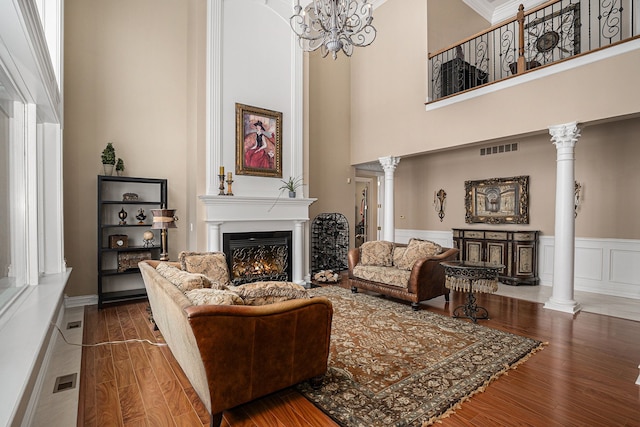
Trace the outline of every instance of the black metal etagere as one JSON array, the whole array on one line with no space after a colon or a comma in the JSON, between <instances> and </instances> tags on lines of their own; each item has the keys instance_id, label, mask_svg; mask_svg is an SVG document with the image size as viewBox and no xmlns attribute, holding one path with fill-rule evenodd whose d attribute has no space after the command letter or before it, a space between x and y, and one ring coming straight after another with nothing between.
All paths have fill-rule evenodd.
<instances>
[{"instance_id":1,"label":"black metal etagere","mask_svg":"<svg viewBox=\"0 0 640 427\"><path fill-rule=\"evenodd\" d=\"M159 229L155 231L153 243L145 245L142 233L151 229L152 223L151 209L159 209L167 206L167 179L161 179L98 175L97 183L97 237L98 305L100 309L107 303L146 298L146 291L138 268L129 264L135 263L136 256L154 259L159 259L161 250ZM121 224L117 213L121 210L127 211L126 224ZM137 220L136 213L142 210L146 218ZM115 246L110 240L118 242ZM124 262L129 258L129 263Z\"/></svg>"}]
</instances>

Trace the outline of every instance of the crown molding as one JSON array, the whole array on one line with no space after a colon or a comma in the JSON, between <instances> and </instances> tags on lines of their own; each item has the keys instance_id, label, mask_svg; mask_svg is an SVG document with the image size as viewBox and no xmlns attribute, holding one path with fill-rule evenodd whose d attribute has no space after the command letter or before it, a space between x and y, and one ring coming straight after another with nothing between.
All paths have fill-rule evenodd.
<instances>
[{"instance_id":1,"label":"crown molding","mask_svg":"<svg viewBox=\"0 0 640 427\"><path fill-rule=\"evenodd\" d=\"M463 0L465 3L485 19L493 25L516 16L520 4L523 4L525 11L541 4L545 2L545 0L510 0L498 6L494 7L486 0Z\"/></svg>"}]
</instances>

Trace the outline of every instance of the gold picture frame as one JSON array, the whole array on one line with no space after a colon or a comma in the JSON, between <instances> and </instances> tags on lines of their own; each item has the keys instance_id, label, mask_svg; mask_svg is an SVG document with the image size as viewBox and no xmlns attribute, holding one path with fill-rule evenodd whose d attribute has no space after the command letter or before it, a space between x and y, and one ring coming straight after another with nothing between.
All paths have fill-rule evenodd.
<instances>
[{"instance_id":1,"label":"gold picture frame","mask_svg":"<svg viewBox=\"0 0 640 427\"><path fill-rule=\"evenodd\" d=\"M236 175L246 175L282 178L282 113L262 108L236 103Z\"/></svg>"},{"instance_id":2,"label":"gold picture frame","mask_svg":"<svg viewBox=\"0 0 640 427\"><path fill-rule=\"evenodd\" d=\"M529 224L529 176L518 176L507 178L496 178L472 181L465 181L465 206L466 210L465 223L516 224Z\"/></svg>"}]
</instances>

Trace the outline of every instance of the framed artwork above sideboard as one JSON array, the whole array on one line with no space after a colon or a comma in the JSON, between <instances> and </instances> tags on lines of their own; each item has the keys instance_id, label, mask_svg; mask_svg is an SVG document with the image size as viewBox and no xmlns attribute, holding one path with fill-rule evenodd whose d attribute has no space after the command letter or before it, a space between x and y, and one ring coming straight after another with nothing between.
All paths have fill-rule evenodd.
<instances>
[{"instance_id":1,"label":"framed artwork above sideboard","mask_svg":"<svg viewBox=\"0 0 640 427\"><path fill-rule=\"evenodd\" d=\"M465 218L465 223L512 224L529 224L529 176L517 176L508 178L495 178L471 181L465 181L465 207L466 211Z\"/></svg>"}]
</instances>

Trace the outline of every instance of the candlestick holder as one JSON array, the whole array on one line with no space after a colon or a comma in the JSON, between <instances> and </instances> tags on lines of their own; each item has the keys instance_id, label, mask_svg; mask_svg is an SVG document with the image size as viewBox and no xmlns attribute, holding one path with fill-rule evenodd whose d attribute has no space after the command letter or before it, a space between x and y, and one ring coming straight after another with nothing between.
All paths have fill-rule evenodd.
<instances>
[{"instance_id":1,"label":"candlestick holder","mask_svg":"<svg viewBox=\"0 0 640 427\"><path fill-rule=\"evenodd\" d=\"M224 185L225 178L224 180L225 176L224 174L220 174L218 175L220 183L219 187L219 191L218 195L225 195L225 183Z\"/></svg>"},{"instance_id":2,"label":"candlestick holder","mask_svg":"<svg viewBox=\"0 0 640 427\"><path fill-rule=\"evenodd\" d=\"M232 183L235 182L231 179L227 179L226 182L228 185L227 191L226 195L229 196L233 196L232 187Z\"/></svg>"}]
</instances>

